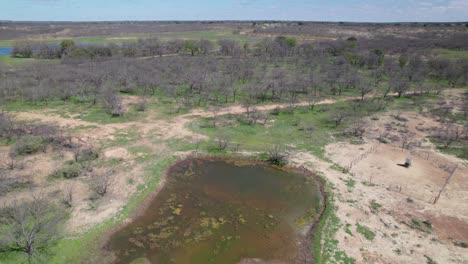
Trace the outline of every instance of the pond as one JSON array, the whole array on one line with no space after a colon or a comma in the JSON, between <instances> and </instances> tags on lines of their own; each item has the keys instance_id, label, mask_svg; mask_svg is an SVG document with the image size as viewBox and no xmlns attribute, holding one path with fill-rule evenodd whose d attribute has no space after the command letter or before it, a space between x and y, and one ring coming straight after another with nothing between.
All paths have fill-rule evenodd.
<instances>
[{"instance_id":1,"label":"pond","mask_svg":"<svg viewBox=\"0 0 468 264\"><path fill-rule=\"evenodd\" d=\"M12 53L12 47L1 47L0 45L0 56L11 55Z\"/></svg>"},{"instance_id":2,"label":"pond","mask_svg":"<svg viewBox=\"0 0 468 264\"><path fill-rule=\"evenodd\" d=\"M321 214L323 201L320 184L315 176L292 169L287 170L250 160L218 159L212 158L193 158L176 163L168 170L166 183L159 193L148 203L146 209L128 225L111 236L106 247L113 254L116 263L131 263L135 261L147 263L238 263L252 258L289 263L311 263L310 248L311 237L307 237L311 226Z\"/></svg>"}]
</instances>

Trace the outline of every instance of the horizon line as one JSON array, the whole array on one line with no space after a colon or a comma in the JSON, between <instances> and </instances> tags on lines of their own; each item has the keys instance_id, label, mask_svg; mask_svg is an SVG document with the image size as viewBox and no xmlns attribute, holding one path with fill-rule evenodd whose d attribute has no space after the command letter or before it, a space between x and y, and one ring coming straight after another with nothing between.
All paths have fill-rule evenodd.
<instances>
[{"instance_id":1,"label":"horizon line","mask_svg":"<svg viewBox=\"0 0 468 264\"><path fill-rule=\"evenodd\" d=\"M227 20L210 19L202 20L171 20L166 20L0 20L0 23L118 23L141 22L165 22L180 23L209 22L241 22L245 23L252 22L277 23L282 23L286 22L295 23L303 22L304 23L341 23L360 24L358 23L367 24L461 24L468 23L468 20L462 21L388 21L384 22L366 21L344 21L336 20L338 21L326 20L321 21L319 20L299 20L265 19Z\"/></svg>"}]
</instances>

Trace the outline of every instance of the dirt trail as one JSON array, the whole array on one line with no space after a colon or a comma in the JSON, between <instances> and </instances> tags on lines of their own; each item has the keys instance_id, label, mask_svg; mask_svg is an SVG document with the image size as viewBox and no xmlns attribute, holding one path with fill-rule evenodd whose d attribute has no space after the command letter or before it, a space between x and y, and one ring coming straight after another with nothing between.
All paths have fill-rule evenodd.
<instances>
[{"instance_id":1,"label":"dirt trail","mask_svg":"<svg viewBox=\"0 0 468 264\"><path fill-rule=\"evenodd\" d=\"M190 122L197 117L210 117L214 114L209 111L201 109L195 109L186 114L182 115L166 120L154 120L155 113L150 113L147 118L140 121L122 123L104 124L63 117L57 114L48 112L47 110L39 110L23 112L14 112L16 118L20 120L39 120L43 122L55 124L61 127L69 128L73 129L82 126L89 126L95 127L92 134L86 131L86 135L90 136L90 138L99 139L108 137L120 130L135 129L145 135L151 132L161 135L161 139L182 138L188 136L202 138L206 136L194 134L191 130L186 128L186 124ZM268 111L277 108L283 108L291 106L307 106L306 101L293 104L282 103L256 106L252 106L251 109L255 109L259 111ZM218 109L217 115L236 114L241 114L247 112L246 108L240 105L234 105ZM338 101L328 99L316 103L317 105L324 104L332 104ZM341 101L357 99L354 97L343 99Z\"/></svg>"}]
</instances>

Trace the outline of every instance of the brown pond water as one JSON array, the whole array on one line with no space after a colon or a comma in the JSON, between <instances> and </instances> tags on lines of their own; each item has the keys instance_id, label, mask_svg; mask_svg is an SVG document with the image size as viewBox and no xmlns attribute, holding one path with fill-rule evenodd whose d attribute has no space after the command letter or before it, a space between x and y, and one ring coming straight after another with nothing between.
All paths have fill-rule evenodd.
<instances>
[{"instance_id":1,"label":"brown pond water","mask_svg":"<svg viewBox=\"0 0 468 264\"><path fill-rule=\"evenodd\" d=\"M189 159L176 164L169 169L166 185L149 204L146 210L130 224L112 235L107 245L116 257L116 263L185 263L203 264L212 263L238 263L242 260L255 258L286 263L300 263L310 261L310 256L304 258L304 248L299 245L304 241L307 230L320 213L322 204L319 184L313 176L281 169L251 161L243 161L212 159Z\"/></svg>"}]
</instances>

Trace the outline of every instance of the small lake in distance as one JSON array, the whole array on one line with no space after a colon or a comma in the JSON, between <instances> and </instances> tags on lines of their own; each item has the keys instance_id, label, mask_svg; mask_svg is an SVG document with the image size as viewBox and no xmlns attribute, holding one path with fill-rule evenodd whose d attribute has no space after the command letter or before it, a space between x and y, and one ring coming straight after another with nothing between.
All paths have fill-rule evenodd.
<instances>
[{"instance_id":1,"label":"small lake in distance","mask_svg":"<svg viewBox=\"0 0 468 264\"><path fill-rule=\"evenodd\" d=\"M12 53L13 48L11 47L1 47L0 45L0 56L11 55Z\"/></svg>"}]
</instances>

